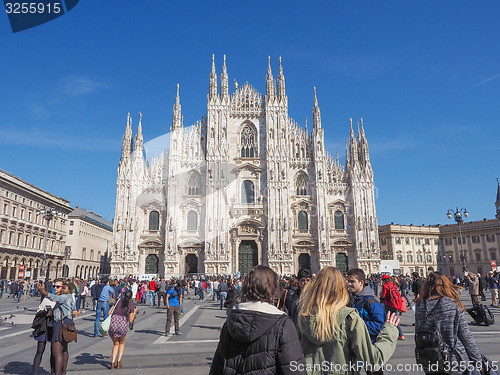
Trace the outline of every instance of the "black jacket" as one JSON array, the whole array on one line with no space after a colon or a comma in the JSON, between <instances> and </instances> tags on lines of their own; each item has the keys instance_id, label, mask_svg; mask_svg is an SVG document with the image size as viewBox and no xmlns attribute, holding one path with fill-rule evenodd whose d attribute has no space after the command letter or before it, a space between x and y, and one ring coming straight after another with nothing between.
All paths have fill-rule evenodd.
<instances>
[{"instance_id":1,"label":"black jacket","mask_svg":"<svg viewBox=\"0 0 500 375\"><path fill-rule=\"evenodd\" d=\"M270 304L258 302L248 302L237 305L230 312L221 332L220 339L210 370L210 375L233 375L254 374L265 375L284 374L305 375L304 358L295 327L287 315Z\"/></svg>"},{"instance_id":2,"label":"black jacket","mask_svg":"<svg viewBox=\"0 0 500 375\"><path fill-rule=\"evenodd\" d=\"M47 327L48 319L53 319L48 317L47 318L47 313L46 309L41 311L37 312L33 321L31 328L34 328L33 337L37 337L44 334L47 330L48 326Z\"/></svg>"}]
</instances>

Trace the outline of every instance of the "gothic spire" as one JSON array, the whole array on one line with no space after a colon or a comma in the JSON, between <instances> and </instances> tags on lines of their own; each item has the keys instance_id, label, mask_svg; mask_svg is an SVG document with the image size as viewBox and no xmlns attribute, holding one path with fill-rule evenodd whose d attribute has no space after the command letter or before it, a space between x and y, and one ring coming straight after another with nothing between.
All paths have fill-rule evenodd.
<instances>
[{"instance_id":1,"label":"gothic spire","mask_svg":"<svg viewBox=\"0 0 500 375\"><path fill-rule=\"evenodd\" d=\"M214 57L214 53L212 56L212 67L210 76L209 93L209 98L211 99L217 96L217 78L215 64Z\"/></svg>"},{"instance_id":2,"label":"gothic spire","mask_svg":"<svg viewBox=\"0 0 500 375\"><path fill-rule=\"evenodd\" d=\"M179 91L179 84L177 84L177 92L175 102L175 104L173 108L173 114L172 127L173 129L178 128L182 126L182 122L181 109Z\"/></svg>"},{"instance_id":3,"label":"gothic spire","mask_svg":"<svg viewBox=\"0 0 500 375\"><path fill-rule=\"evenodd\" d=\"M498 177L497 178L497 196L495 205L496 207L496 218L500 220L500 183Z\"/></svg>"},{"instance_id":4,"label":"gothic spire","mask_svg":"<svg viewBox=\"0 0 500 375\"><path fill-rule=\"evenodd\" d=\"M284 76L283 71L281 60L281 55L279 58L279 69L278 82L278 88L277 86L278 97L280 100L284 99L285 95L285 80Z\"/></svg>"},{"instance_id":5,"label":"gothic spire","mask_svg":"<svg viewBox=\"0 0 500 375\"><path fill-rule=\"evenodd\" d=\"M352 165L356 164L358 157L357 146L357 142L355 137L353 128L352 123L352 118L350 118L350 135L349 144L350 164Z\"/></svg>"},{"instance_id":6,"label":"gothic spire","mask_svg":"<svg viewBox=\"0 0 500 375\"><path fill-rule=\"evenodd\" d=\"M132 136L131 117L129 112L127 115L127 123L125 132L123 137L122 148L122 159L125 158L129 158L132 150Z\"/></svg>"},{"instance_id":7,"label":"gothic spire","mask_svg":"<svg viewBox=\"0 0 500 375\"><path fill-rule=\"evenodd\" d=\"M269 98L273 97L274 95L274 80L272 74L270 60L270 56L268 56L268 68L266 78L266 97Z\"/></svg>"},{"instance_id":8,"label":"gothic spire","mask_svg":"<svg viewBox=\"0 0 500 375\"><path fill-rule=\"evenodd\" d=\"M138 130L135 139L135 146L134 148L136 152L137 157L141 156L142 158L143 145L143 141L142 126L141 121L142 123L142 113L139 113L139 121Z\"/></svg>"},{"instance_id":9,"label":"gothic spire","mask_svg":"<svg viewBox=\"0 0 500 375\"><path fill-rule=\"evenodd\" d=\"M229 97L228 88L228 77L226 65L226 55L224 55L223 71L221 75L221 96L222 98L227 97Z\"/></svg>"},{"instance_id":10,"label":"gothic spire","mask_svg":"<svg viewBox=\"0 0 500 375\"><path fill-rule=\"evenodd\" d=\"M320 129L321 127L321 116L316 93L316 87L314 87L314 98L313 117L313 125L314 129Z\"/></svg>"}]
</instances>

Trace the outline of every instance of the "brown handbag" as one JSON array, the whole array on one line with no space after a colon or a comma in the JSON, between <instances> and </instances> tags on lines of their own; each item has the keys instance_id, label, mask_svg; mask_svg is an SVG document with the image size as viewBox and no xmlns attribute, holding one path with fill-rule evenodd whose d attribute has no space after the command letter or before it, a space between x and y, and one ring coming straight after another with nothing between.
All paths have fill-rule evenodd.
<instances>
[{"instance_id":1,"label":"brown handbag","mask_svg":"<svg viewBox=\"0 0 500 375\"><path fill-rule=\"evenodd\" d=\"M63 320L63 315L61 307L59 305L59 308L61 312L61 321L62 327L60 335L60 341L63 342L67 343L72 342L77 342L77 330L73 319L70 325L65 324Z\"/></svg>"}]
</instances>

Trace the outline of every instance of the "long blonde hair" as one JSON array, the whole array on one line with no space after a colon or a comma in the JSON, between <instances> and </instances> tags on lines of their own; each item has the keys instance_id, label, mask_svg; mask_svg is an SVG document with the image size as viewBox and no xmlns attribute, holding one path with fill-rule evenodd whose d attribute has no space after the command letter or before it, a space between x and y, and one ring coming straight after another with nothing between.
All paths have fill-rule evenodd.
<instances>
[{"instance_id":1,"label":"long blonde hair","mask_svg":"<svg viewBox=\"0 0 500 375\"><path fill-rule=\"evenodd\" d=\"M299 324L299 328L303 333L307 322L305 318L314 315L316 320L316 326L314 327L313 336L320 341L327 341L335 334L337 326L336 317L341 308L347 305L349 301L349 297L345 280L341 272L335 267L328 266L322 269L314 279L307 284L301 294L299 302L300 307Z\"/></svg>"}]
</instances>

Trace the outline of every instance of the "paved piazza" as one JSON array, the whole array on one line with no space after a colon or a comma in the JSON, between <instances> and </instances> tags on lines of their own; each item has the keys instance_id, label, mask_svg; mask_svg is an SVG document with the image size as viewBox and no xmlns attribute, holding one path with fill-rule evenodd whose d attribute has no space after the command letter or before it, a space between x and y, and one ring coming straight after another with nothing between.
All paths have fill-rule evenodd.
<instances>
[{"instance_id":1,"label":"paved piazza","mask_svg":"<svg viewBox=\"0 0 500 375\"><path fill-rule=\"evenodd\" d=\"M124 375L129 374L172 374L187 375L208 374L209 368L218 340L220 329L225 319L225 310L219 310L218 305L209 298L204 301L189 297L185 302L185 314L181 316L181 336L164 337L160 334L164 332L167 311L163 308L140 306L134 330L127 335L125 354L123 358L123 368L114 371ZM29 337L32 331L30 327L39 299L32 298L18 304L10 298L3 297L0 301L0 317L8 319L0 327L0 373L9 374L31 374L32 361L36 350L35 341ZM109 367L112 344L110 338L91 338L95 313L87 310L75 320L79 333L78 342L69 345L70 356L67 373L90 374L94 375L110 373ZM394 366L392 371L384 372L395 374L414 374L419 372L395 369L397 364L410 365L414 363L413 318L411 311L402 315L402 322L406 340L398 343L396 351L389 363ZM497 322L491 327L471 327L481 352L493 360L500 361L498 346L500 331L500 309L493 309ZM39 374L48 374L50 370L49 360L50 350L47 346L42 362ZM470 299L467 292L462 292L462 299L470 307ZM11 314L16 315L10 319Z\"/></svg>"}]
</instances>

